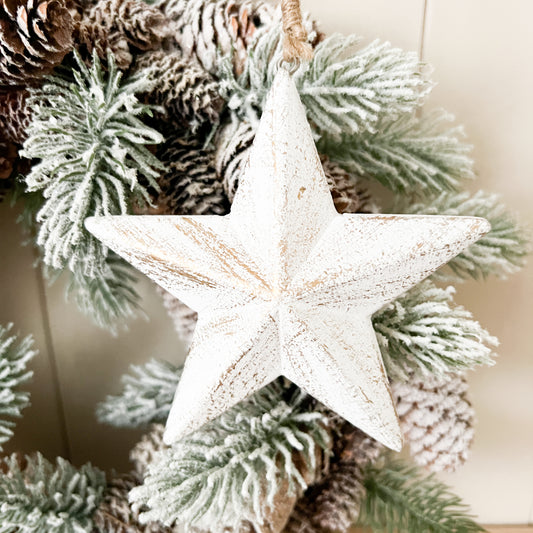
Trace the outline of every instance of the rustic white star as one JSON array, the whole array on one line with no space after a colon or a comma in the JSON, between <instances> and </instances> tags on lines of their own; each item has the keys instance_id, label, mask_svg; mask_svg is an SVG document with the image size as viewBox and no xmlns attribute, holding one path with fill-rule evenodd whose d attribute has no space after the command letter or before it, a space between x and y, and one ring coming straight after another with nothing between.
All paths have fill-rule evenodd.
<instances>
[{"instance_id":1,"label":"rustic white star","mask_svg":"<svg viewBox=\"0 0 533 533\"><path fill-rule=\"evenodd\" d=\"M438 268L490 229L486 220L472 217L367 215L338 214L335 209L299 96L290 75L282 67L275 80L258 130L247 168L228 216L119 216L87 219L86 227L99 239L197 312L200 317L166 426L165 441L169 444L194 430L283 374L318 400L385 445L398 451L402 445L402 436L371 320L372 314Z\"/></svg>"}]
</instances>

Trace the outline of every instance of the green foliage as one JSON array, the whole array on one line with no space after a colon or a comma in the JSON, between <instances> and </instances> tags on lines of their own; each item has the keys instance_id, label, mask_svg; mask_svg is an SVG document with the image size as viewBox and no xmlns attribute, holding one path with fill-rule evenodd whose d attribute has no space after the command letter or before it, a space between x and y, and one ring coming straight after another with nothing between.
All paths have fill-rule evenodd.
<instances>
[{"instance_id":1,"label":"green foliage","mask_svg":"<svg viewBox=\"0 0 533 533\"><path fill-rule=\"evenodd\" d=\"M401 114L413 112L430 90L430 85L420 72L420 64L416 54L391 47L389 43L374 42L361 49L357 49L360 39L354 36L346 37L338 34L327 38L317 45L313 58L308 65L302 65L293 76L310 120L319 132L326 132L332 136L348 133L374 132L380 119L386 117L391 121ZM228 60L222 62L222 77L226 85L226 94L230 107L238 114L254 121L260 113L282 56L281 26L276 24L269 31L262 33L249 49L249 54L243 74L235 80Z\"/></svg>"},{"instance_id":2,"label":"green foliage","mask_svg":"<svg viewBox=\"0 0 533 533\"><path fill-rule=\"evenodd\" d=\"M72 295L80 310L91 317L100 327L108 329L115 334L120 321L136 315L139 305L140 298L134 288L137 278L131 266L111 251L100 268L93 276L86 276L82 269L77 268L72 272L67 291L67 298Z\"/></svg>"},{"instance_id":3,"label":"green foliage","mask_svg":"<svg viewBox=\"0 0 533 533\"><path fill-rule=\"evenodd\" d=\"M469 155L471 147L460 140L464 136L462 127L446 125L453 119L447 113L437 110L420 118L415 115L405 115L397 120L383 120L377 125L374 133L366 131L359 135L351 134L343 135L340 140L333 136L324 135L318 142L319 151L328 155L348 171L360 176L376 180L397 194L410 194L416 196L426 196L437 193L457 190L465 179L473 179L473 162Z\"/></svg>"},{"instance_id":4,"label":"green foliage","mask_svg":"<svg viewBox=\"0 0 533 533\"><path fill-rule=\"evenodd\" d=\"M168 525L178 523L218 532L228 528L235 531L242 522L248 521L259 529L264 523L279 491L305 489L309 479L315 477L318 466L316 456L319 448L330 449L329 435L325 428L326 420L324 414L313 410L304 393L294 388L286 390L276 381L225 413L217 419L159 454L156 464L149 468L143 486L134 488L130 495L136 505L146 505L149 510L141 515L141 521L160 521Z\"/></svg>"},{"instance_id":5,"label":"green foliage","mask_svg":"<svg viewBox=\"0 0 533 533\"><path fill-rule=\"evenodd\" d=\"M111 55L108 60L109 69L104 71L97 56L93 55L93 64L88 68L76 54L77 67L69 71L69 77L50 77L42 87L31 90L28 105L33 117L22 153L24 157L37 160L26 177L28 192L41 191L45 200L37 215L39 226L37 244L41 247L44 263L52 269L61 271L67 268L74 272L76 280L72 286L78 287L83 276L93 278L80 286L83 293L79 298L87 311L102 305L100 301L91 302L87 296L110 297L112 301L107 303L116 316L129 315L133 299L129 285L124 295L123 276L113 282L109 277L122 269L112 269L107 260L107 249L84 228L84 220L89 216L117 215L130 212L132 203L149 201L147 186L157 187L156 178L162 165L146 146L163 141L162 136L142 122L140 116L152 113L149 108L138 101L135 94L147 88L145 80L133 79L122 82L122 73L117 70Z\"/></svg>"},{"instance_id":6,"label":"green foliage","mask_svg":"<svg viewBox=\"0 0 533 533\"><path fill-rule=\"evenodd\" d=\"M502 278L519 270L524 264L528 253L529 243L524 231L501 202L497 195L479 191L473 195L468 193L452 194L443 194L425 203L420 203L401 209L401 212L413 214L464 216L474 216L486 218L491 223L491 230L484 236L466 250L450 261L445 268L437 272L436 277L450 281L457 281L470 277L476 279L485 278L492 274Z\"/></svg>"},{"instance_id":7,"label":"green foliage","mask_svg":"<svg viewBox=\"0 0 533 533\"><path fill-rule=\"evenodd\" d=\"M364 484L366 491L366 497L361 510L359 525L370 527L374 532L459 533L468 533L485 531L482 527L475 523L467 513L467 508L458 497L452 494L448 487L432 476L425 476L416 469L396 461L377 466L371 466L366 470Z\"/></svg>"},{"instance_id":8,"label":"green foliage","mask_svg":"<svg viewBox=\"0 0 533 533\"><path fill-rule=\"evenodd\" d=\"M446 289L438 288L430 281L424 281L373 315L373 324L388 375L396 379L407 380L411 370L423 375L428 373L439 375L455 373L472 368L477 365L489 365L493 363L491 346L497 345L497 339L491 336L473 319L471 314L462 307L453 305L453 286Z\"/></svg>"},{"instance_id":9,"label":"green foliage","mask_svg":"<svg viewBox=\"0 0 533 533\"><path fill-rule=\"evenodd\" d=\"M131 366L131 375L124 375L121 380L124 388L121 394L117 396L109 396L97 407L97 417L100 422L119 427L138 427L158 422L164 422L168 416L176 388L181 376L182 369L167 362L152 359L143 366Z\"/></svg>"},{"instance_id":10,"label":"green foliage","mask_svg":"<svg viewBox=\"0 0 533 533\"><path fill-rule=\"evenodd\" d=\"M93 526L91 516L101 500L106 483L104 473L88 464L77 469L65 460L58 457L56 464L52 464L39 454L25 457L15 454L2 460L2 467L4 474L0 476L0 533L91 533Z\"/></svg>"},{"instance_id":11,"label":"green foliage","mask_svg":"<svg viewBox=\"0 0 533 533\"><path fill-rule=\"evenodd\" d=\"M33 375L33 371L27 369L28 362L38 353L33 350L33 338L29 336L19 341L16 336L9 336L13 324L9 324L5 327L0 325L0 451L4 450L1 446L13 436L14 421L5 419L5 417L14 418L20 418L22 410L30 404L30 396L28 392L17 390L20 385L28 382Z\"/></svg>"}]
</instances>

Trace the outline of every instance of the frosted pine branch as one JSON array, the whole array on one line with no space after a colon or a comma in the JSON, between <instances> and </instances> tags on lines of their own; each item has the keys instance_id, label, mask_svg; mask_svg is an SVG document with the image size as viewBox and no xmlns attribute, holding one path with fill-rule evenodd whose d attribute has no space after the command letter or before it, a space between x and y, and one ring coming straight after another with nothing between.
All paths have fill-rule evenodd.
<instances>
[{"instance_id":1,"label":"frosted pine branch","mask_svg":"<svg viewBox=\"0 0 533 533\"><path fill-rule=\"evenodd\" d=\"M385 532L392 533L399 531L435 533L447 533L452 532L471 533L485 531L482 527L475 523L460 498L452 494L447 486L436 479L433 475L425 476L416 469L395 461L384 465L372 466L367 469L365 482L366 498L361 510L359 525L370 528L377 533Z\"/></svg>"},{"instance_id":2,"label":"frosted pine branch","mask_svg":"<svg viewBox=\"0 0 533 533\"><path fill-rule=\"evenodd\" d=\"M87 315L91 316L95 323L101 327L109 330L113 333L117 332L119 322L137 314L140 298L134 288L137 279L133 268L121 258L110 252L98 270L91 276L86 275L79 264L72 273L67 289L67 298L72 296L81 311Z\"/></svg>"},{"instance_id":3,"label":"frosted pine branch","mask_svg":"<svg viewBox=\"0 0 533 533\"><path fill-rule=\"evenodd\" d=\"M131 367L131 374L122 376L121 381L123 388L122 394L115 396L109 396L97 407L97 417L100 422L119 427L140 427L156 422L164 422L168 416L176 388L181 375L181 368L164 361L152 360L143 365Z\"/></svg>"},{"instance_id":4,"label":"frosted pine branch","mask_svg":"<svg viewBox=\"0 0 533 533\"><path fill-rule=\"evenodd\" d=\"M28 191L42 191L45 200L37 215L39 226L37 244L41 247L44 263L53 270L62 270L68 268L76 274L73 287L80 286L79 300L86 311L94 311L100 323L106 322L106 315L101 313L102 298L110 300L104 303L108 308L115 307L107 316L123 317L129 315L134 301L129 287L123 289L124 276L110 279L118 271L106 263L107 249L84 228L85 217L124 214L131 212L132 201L149 202L148 185L158 189L156 180L162 165L146 146L163 141L160 134L143 123L140 117L150 113L150 108L137 101L136 93L146 89L146 82L137 78L124 81L110 54L108 71L104 72L98 58L94 55L92 65L88 68L76 54L76 67L70 71L71 78L52 77L40 88L32 89L28 104L33 117L23 151L24 157L38 160L26 177ZM98 298L93 302L88 298L93 294ZM93 279L81 283L83 276Z\"/></svg>"},{"instance_id":5,"label":"frosted pine branch","mask_svg":"<svg viewBox=\"0 0 533 533\"><path fill-rule=\"evenodd\" d=\"M502 278L517 271L524 265L529 249L529 244L525 232L501 202L497 195L479 191L473 195L466 193L454 194L450 193L441 195L429 202L416 204L402 209L404 213L417 214L463 216L476 216L485 218L491 223L491 230L467 249L449 262L446 267L438 271L434 276L438 279L444 279L448 281L456 281L471 277L476 279L485 278L492 274Z\"/></svg>"},{"instance_id":6,"label":"frosted pine branch","mask_svg":"<svg viewBox=\"0 0 533 533\"><path fill-rule=\"evenodd\" d=\"M134 94L145 87L145 82L138 80L122 83L122 74L116 69L113 59L109 55L109 71L104 73L98 58L94 56L92 66L86 67L77 55L77 69L72 69L73 80L52 76L43 87L32 91L28 104L33 114L22 156L40 160L25 178L29 191L43 190L46 201L37 216L41 225L37 241L42 248L45 263L56 269L61 269L68 265L72 270L78 262L83 262L88 275L97 268L106 252L84 228L83 222L86 217L128 213L132 197L149 201L148 191L138 181L142 175L152 187L157 188L156 178L161 165L145 146L162 142L162 136L142 122L139 117L149 112L149 108L139 103Z\"/></svg>"},{"instance_id":7,"label":"frosted pine branch","mask_svg":"<svg viewBox=\"0 0 533 533\"><path fill-rule=\"evenodd\" d=\"M309 66L302 66L293 76L310 120L319 132L326 132L332 136L348 133L374 132L379 120L384 117L393 120L401 114L413 112L430 90L430 83L423 77L417 54L394 48L388 43L374 42L361 49L357 49L360 39L355 36L344 36L337 34L326 39L318 44ZM222 66L222 77L225 78L230 107L253 122L260 113L282 55L281 46L281 27L276 24L269 31L262 33L250 49L244 72L238 79L232 77L231 65L227 64Z\"/></svg>"},{"instance_id":8,"label":"frosted pine branch","mask_svg":"<svg viewBox=\"0 0 533 533\"><path fill-rule=\"evenodd\" d=\"M131 501L138 506L147 506L148 510L141 515L141 521L160 521L167 525L176 524L207 529L215 533L221 532L227 528L235 531L243 521L247 521L258 530L268 522L270 513L277 511L275 503L281 493L284 500L306 488L320 468L317 456L320 449L329 449L330 443L329 435L325 428L325 414L310 409L304 393L293 388L291 395L276 381L194 433L158 454L156 463L148 467L144 485L136 488L130 493Z\"/></svg>"},{"instance_id":9,"label":"frosted pine branch","mask_svg":"<svg viewBox=\"0 0 533 533\"><path fill-rule=\"evenodd\" d=\"M461 140L464 135L462 127L447 125L454 118L446 113L437 110L420 118L414 115L406 115L395 121L382 121L376 125L376 132L365 132L359 135L345 134L340 140L333 136L326 135L319 140L318 149L349 171L372 180L376 180L397 194L407 194L422 196L456 190L462 186L464 181L474 178L473 162L469 155L472 147Z\"/></svg>"},{"instance_id":10,"label":"frosted pine branch","mask_svg":"<svg viewBox=\"0 0 533 533\"><path fill-rule=\"evenodd\" d=\"M91 532L93 527L92 515L97 507L103 495L106 483L104 473L88 464L77 469L65 460L59 457L54 465L39 454L24 457L16 454L1 460L2 475L0 477L0 533L74 533Z\"/></svg>"},{"instance_id":11,"label":"frosted pine branch","mask_svg":"<svg viewBox=\"0 0 533 533\"><path fill-rule=\"evenodd\" d=\"M453 306L453 286L446 289L436 287L431 281L424 281L393 302L376 313L373 317L373 324L389 376L401 380L408 380L411 370L420 375L434 374L439 375L455 373L481 365L492 365L492 347L497 345L497 339L491 336L472 317L471 313L460 306Z\"/></svg>"},{"instance_id":12,"label":"frosted pine branch","mask_svg":"<svg viewBox=\"0 0 533 533\"><path fill-rule=\"evenodd\" d=\"M33 371L27 369L27 364L37 353L33 348L33 338L29 336L21 340L10 334L13 324L9 324L5 327L0 325L0 451L2 451L2 445L13 436L13 428L16 422L5 418L20 418L23 409L30 405L30 397L29 392L18 390L19 386L28 382L33 375Z\"/></svg>"}]
</instances>

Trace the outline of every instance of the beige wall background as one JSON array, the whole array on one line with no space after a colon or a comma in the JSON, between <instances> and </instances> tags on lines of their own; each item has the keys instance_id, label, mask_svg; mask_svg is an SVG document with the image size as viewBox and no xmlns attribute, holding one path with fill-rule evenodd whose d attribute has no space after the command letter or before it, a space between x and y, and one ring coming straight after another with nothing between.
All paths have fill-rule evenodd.
<instances>
[{"instance_id":1,"label":"beige wall background","mask_svg":"<svg viewBox=\"0 0 533 533\"><path fill-rule=\"evenodd\" d=\"M533 199L533 33L529 25L533 17L533 2L526 0L303 0L303 6L321 21L325 32L357 33L368 38L379 37L401 47L417 51L435 67L434 78L438 83L429 106L442 106L456 114L474 145L479 177L475 187L498 192L523 221L533 227L532 203ZM109 428L97 424L93 408L106 394L120 391L119 378L131 365L155 356L179 362L185 354L156 295L147 281L140 281L148 319L131 322L129 332L114 337L95 327L70 304L65 304L62 284L47 287L39 271L32 268L32 249L20 245L23 237L14 210L0 204L1 259L0 264L0 323L13 322L22 334L33 333L41 355L33 363L35 377L31 386L32 407L27 409L9 449L41 450L48 456L63 455L78 464L89 461L104 468L127 469L127 451L139 437L139 432ZM459 286L457 300L473 312L482 324L501 340L498 365L471 374L472 397L478 412L477 437L470 462L458 473L441 477L459 493L484 523L529 524L533 519L533 343L531 336L533 312L533 270L531 266L506 282L491 280Z\"/></svg>"}]
</instances>

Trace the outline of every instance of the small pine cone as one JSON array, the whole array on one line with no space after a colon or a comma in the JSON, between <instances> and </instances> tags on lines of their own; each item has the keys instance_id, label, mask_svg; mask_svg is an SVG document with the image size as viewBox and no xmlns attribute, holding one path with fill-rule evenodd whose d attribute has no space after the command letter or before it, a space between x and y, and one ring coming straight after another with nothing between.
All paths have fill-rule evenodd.
<instances>
[{"instance_id":1,"label":"small pine cone","mask_svg":"<svg viewBox=\"0 0 533 533\"><path fill-rule=\"evenodd\" d=\"M17 157L18 153L16 146L11 141L5 140L0 139L0 180L6 180L12 175Z\"/></svg>"},{"instance_id":2,"label":"small pine cone","mask_svg":"<svg viewBox=\"0 0 533 533\"><path fill-rule=\"evenodd\" d=\"M223 186L217 176L214 166L213 155L205 149L198 140L175 136L167 140L158 150L157 154L168 170L157 180L162 192L154 200L160 213L176 215L226 215L229 210L229 204L223 190Z\"/></svg>"},{"instance_id":3,"label":"small pine cone","mask_svg":"<svg viewBox=\"0 0 533 533\"><path fill-rule=\"evenodd\" d=\"M27 136L27 131L30 121L30 113L26 104L28 93L26 90L12 90L10 91L0 92L0 130L3 134L5 138L12 142L20 145L24 142Z\"/></svg>"},{"instance_id":4,"label":"small pine cone","mask_svg":"<svg viewBox=\"0 0 533 533\"><path fill-rule=\"evenodd\" d=\"M0 85L25 85L51 72L55 66L59 65L67 53L71 50L73 43L74 20L64 1L60 0L4 0L0 5Z\"/></svg>"},{"instance_id":5,"label":"small pine cone","mask_svg":"<svg viewBox=\"0 0 533 533\"><path fill-rule=\"evenodd\" d=\"M128 500L128 492L142 482L136 474L124 474L113 478L109 481L102 501L93 516L94 528L94 533L171 533L173 530L158 523L139 524L139 514L130 507Z\"/></svg>"},{"instance_id":6,"label":"small pine cone","mask_svg":"<svg viewBox=\"0 0 533 533\"><path fill-rule=\"evenodd\" d=\"M369 204L370 197L367 192L360 187L356 177L350 174L345 170L325 156L321 156L321 160L323 167L333 199L336 208L339 213L365 213L372 212L372 208Z\"/></svg>"},{"instance_id":7,"label":"small pine cone","mask_svg":"<svg viewBox=\"0 0 533 533\"><path fill-rule=\"evenodd\" d=\"M190 345L197 321L197 313L167 291L157 285L157 289L163 300L163 304L168 314L172 320L176 331L181 340L188 346Z\"/></svg>"},{"instance_id":8,"label":"small pine cone","mask_svg":"<svg viewBox=\"0 0 533 533\"><path fill-rule=\"evenodd\" d=\"M127 69L131 65L135 51L147 51L159 48L167 32L166 19L159 9L146 3L142 0L99 0L89 11L87 16L82 20L78 34L78 40L82 48L82 52L92 53L95 48L100 59L106 62L108 49L113 53L118 68Z\"/></svg>"},{"instance_id":9,"label":"small pine cone","mask_svg":"<svg viewBox=\"0 0 533 533\"><path fill-rule=\"evenodd\" d=\"M218 176L222 183L226 194L229 200L233 201L234 196L238 187L239 179L243 172L247 164L250 150L255 136L255 130L248 122L231 122L222 128L216 142L215 161L215 165Z\"/></svg>"},{"instance_id":10,"label":"small pine cone","mask_svg":"<svg viewBox=\"0 0 533 533\"><path fill-rule=\"evenodd\" d=\"M165 14L176 23L176 31L175 38L187 58L196 57L205 69L212 74L217 74L218 66L216 58L232 54L235 75L242 73L246 59L248 46L256 36L258 30L270 26L274 17L274 8L266 2L252 0L166 0Z\"/></svg>"},{"instance_id":11,"label":"small pine cone","mask_svg":"<svg viewBox=\"0 0 533 533\"><path fill-rule=\"evenodd\" d=\"M360 505L364 495L363 476L364 469L367 465L376 461L382 450L382 446L376 441L345 421L340 421L337 416L340 436L335 441L329 471L316 485L311 486L297 503L284 533L311 533L344 532L348 531L358 517Z\"/></svg>"},{"instance_id":12,"label":"small pine cone","mask_svg":"<svg viewBox=\"0 0 533 533\"><path fill-rule=\"evenodd\" d=\"M133 463L135 472L142 478L148 465L154 462L156 453L166 448L167 447L163 441L164 426L161 424L153 424L148 433L146 433L130 452L130 459Z\"/></svg>"},{"instance_id":13,"label":"small pine cone","mask_svg":"<svg viewBox=\"0 0 533 533\"><path fill-rule=\"evenodd\" d=\"M150 103L163 106L172 122L176 122L179 126L189 128L194 131L202 124L206 122L217 123L224 103L219 93L219 83L196 62L189 59L184 59L182 53L178 51L166 52L158 50L145 53L136 60L136 69L144 79L148 79L154 82L153 87L147 95Z\"/></svg>"},{"instance_id":14,"label":"small pine cone","mask_svg":"<svg viewBox=\"0 0 533 533\"><path fill-rule=\"evenodd\" d=\"M397 411L400 418L401 427L415 462L433 472L454 471L466 461L474 435L474 411L467 396L468 388L466 380L461 374L450 377L438 377L434 376L419 378L413 376L407 383L393 382L392 388L397 404Z\"/></svg>"}]
</instances>

